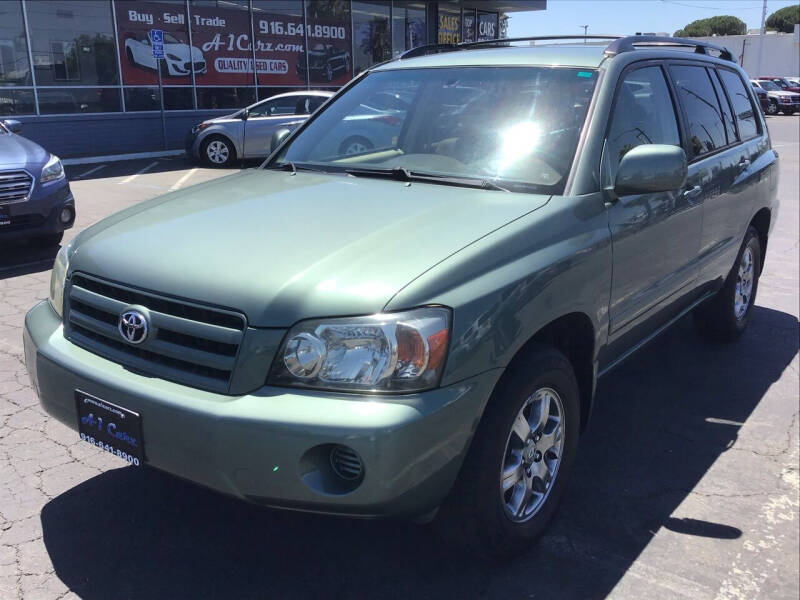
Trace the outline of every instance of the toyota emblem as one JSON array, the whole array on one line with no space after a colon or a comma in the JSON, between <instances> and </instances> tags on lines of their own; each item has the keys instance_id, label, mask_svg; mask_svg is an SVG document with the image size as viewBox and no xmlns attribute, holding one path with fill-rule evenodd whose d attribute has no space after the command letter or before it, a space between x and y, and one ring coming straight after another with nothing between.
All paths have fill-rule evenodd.
<instances>
[{"instance_id":1,"label":"toyota emblem","mask_svg":"<svg viewBox=\"0 0 800 600\"><path fill-rule=\"evenodd\" d=\"M128 342L132 344L140 344L147 338L148 332L148 324L146 318L140 311L134 310L129 310L122 313L119 319L118 325L118 329L123 338Z\"/></svg>"}]
</instances>

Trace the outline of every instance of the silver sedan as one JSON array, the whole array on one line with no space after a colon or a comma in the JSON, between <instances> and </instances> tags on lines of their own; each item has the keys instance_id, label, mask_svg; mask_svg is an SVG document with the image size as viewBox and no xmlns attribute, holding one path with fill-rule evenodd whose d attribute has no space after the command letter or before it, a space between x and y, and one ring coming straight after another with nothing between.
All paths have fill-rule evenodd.
<instances>
[{"instance_id":1,"label":"silver sedan","mask_svg":"<svg viewBox=\"0 0 800 600\"><path fill-rule=\"evenodd\" d=\"M212 166L219 167L227 166L237 159L260 158L268 155L272 135L279 127L303 121L329 98L334 94L328 91L317 91L306 90L276 95L251 105L232 114L207 120L193 127L186 141L186 150L190 158L199 159Z\"/></svg>"}]
</instances>

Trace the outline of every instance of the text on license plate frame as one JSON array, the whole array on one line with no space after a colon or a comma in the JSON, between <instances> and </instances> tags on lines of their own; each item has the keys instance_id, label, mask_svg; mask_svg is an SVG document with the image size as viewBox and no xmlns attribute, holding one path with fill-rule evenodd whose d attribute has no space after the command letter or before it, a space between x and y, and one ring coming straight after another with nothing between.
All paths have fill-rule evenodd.
<instances>
[{"instance_id":1,"label":"text on license plate frame","mask_svg":"<svg viewBox=\"0 0 800 600\"><path fill-rule=\"evenodd\" d=\"M75 394L79 435L82 440L116 456L135 466L141 466L145 459L144 453L140 414L130 410L76 389Z\"/></svg>"}]
</instances>

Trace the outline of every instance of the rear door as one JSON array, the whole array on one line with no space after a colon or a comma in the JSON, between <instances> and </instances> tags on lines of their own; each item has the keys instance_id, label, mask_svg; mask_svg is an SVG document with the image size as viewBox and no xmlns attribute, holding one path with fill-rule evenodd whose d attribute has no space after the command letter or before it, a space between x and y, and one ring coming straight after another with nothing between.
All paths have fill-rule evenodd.
<instances>
[{"instance_id":1,"label":"rear door","mask_svg":"<svg viewBox=\"0 0 800 600\"><path fill-rule=\"evenodd\" d=\"M245 133L244 148L246 157L265 157L269 152L269 148L272 135L278 128L289 122L295 121L305 113L308 102L308 96L286 96L268 100L252 108L245 124Z\"/></svg>"},{"instance_id":2,"label":"rear door","mask_svg":"<svg viewBox=\"0 0 800 600\"><path fill-rule=\"evenodd\" d=\"M690 161L687 181L688 193L696 196L703 206L703 234L698 257L700 265L699 282L714 287L731 268L752 209L754 197L750 183L751 165L750 144L741 144L728 96L722 85L715 67L700 63L681 62L670 64L669 69L685 119L687 131L686 151Z\"/></svg>"},{"instance_id":3,"label":"rear door","mask_svg":"<svg viewBox=\"0 0 800 600\"><path fill-rule=\"evenodd\" d=\"M608 209L613 251L613 271L609 315L609 338L611 355L624 351L669 318L667 307L671 307L693 289L698 271L696 258L700 247L702 215L700 200L677 189L665 192L620 196ZM658 62L636 63L633 68L624 72L618 85L603 156L604 186L613 182L620 160L630 149L643 144L665 144L681 146L681 137L675 102L665 76L664 66Z\"/></svg>"}]
</instances>

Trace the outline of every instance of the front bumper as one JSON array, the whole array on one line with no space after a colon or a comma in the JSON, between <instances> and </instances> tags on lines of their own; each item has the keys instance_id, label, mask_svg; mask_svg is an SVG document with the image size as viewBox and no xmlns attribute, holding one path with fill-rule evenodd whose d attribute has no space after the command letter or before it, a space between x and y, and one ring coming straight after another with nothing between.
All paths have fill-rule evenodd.
<instances>
[{"instance_id":1,"label":"front bumper","mask_svg":"<svg viewBox=\"0 0 800 600\"><path fill-rule=\"evenodd\" d=\"M62 322L47 302L39 303L25 317L24 339L26 364L43 407L55 418L77 430L74 390L78 389L141 414L145 455L149 465L227 494L274 507L366 517L422 515L439 505L453 484L482 411L501 371L496 369L451 386L420 394L396 396L357 396L266 387L244 397L220 395L137 374L72 344L63 335ZM364 477L356 488L344 494L328 487L316 471L314 448L327 444L343 444L357 451L364 465Z\"/></svg>"},{"instance_id":2,"label":"front bumper","mask_svg":"<svg viewBox=\"0 0 800 600\"><path fill-rule=\"evenodd\" d=\"M0 225L0 241L34 237L41 235L57 234L73 226L75 218L75 202L68 183L65 181L39 191L38 189L29 200L4 205L9 212L11 223L7 225ZM61 210L68 206L72 209L72 218L66 223L62 222L59 217Z\"/></svg>"}]
</instances>

